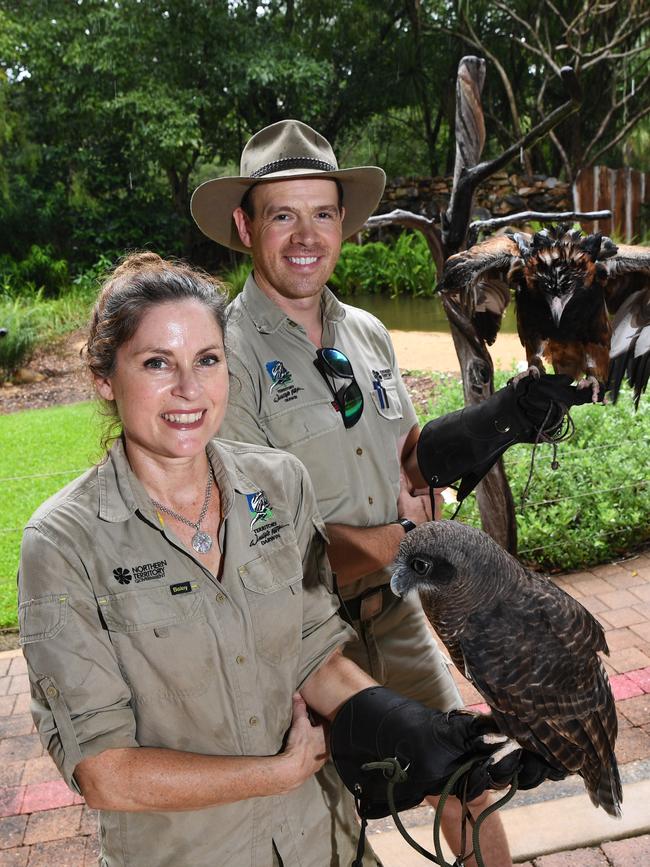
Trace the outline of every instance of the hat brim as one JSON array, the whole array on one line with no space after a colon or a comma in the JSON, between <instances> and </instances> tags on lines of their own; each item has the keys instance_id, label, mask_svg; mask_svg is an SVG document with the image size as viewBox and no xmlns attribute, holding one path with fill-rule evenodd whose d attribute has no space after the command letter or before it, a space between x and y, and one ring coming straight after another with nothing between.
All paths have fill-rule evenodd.
<instances>
[{"instance_id":1,"label":"hat brim","mask_svg":"<svg viewBox=\"0 0 650 867\"><path fill-rule=\"evenodd\" d=\"M342 229L344 240L360 230L368 218L375 210L384 191L386 176L381 167L367 166L324 172L315 172L308 169L297 169L271 174L259 179L247 177L226 177L209 180L200 185L193 193L191 201L191 213L200 230L209 238L231 249L246 253L251 251L241 241L232 216L233 211L239 206L246 191L254 185L288 179L297 180L309 178L337 179L343 187L343 204L345 211Z\"/></svg>"}]
</instances>

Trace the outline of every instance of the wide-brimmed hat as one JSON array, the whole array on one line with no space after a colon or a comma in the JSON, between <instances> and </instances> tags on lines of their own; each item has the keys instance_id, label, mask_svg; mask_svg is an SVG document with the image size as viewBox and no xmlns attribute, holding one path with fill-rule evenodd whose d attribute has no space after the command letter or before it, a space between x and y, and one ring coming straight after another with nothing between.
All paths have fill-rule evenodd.
<instances>
[{"instance_id":1,"label":"wide-brimmed hat","mask_svg":"<svg viewBox=\"0 0 650 867\"><path fill-rule=\"evenodd\" d=\"M296 120L284 120L266 127L251 137L242 152L239 176L218 178L204 182L194 191L191 202L191 213L196 223L205 235L223 245L242 252L251 252L242 244L232 217L247 190L258 183L293 178L335 178L342 184L345 213L342 229L344 239L359 231L378 205L385 186L385 173L380 167L369 166L340 169L333 151L327 140L308 125Z\"/></svg>"}]
</instances>

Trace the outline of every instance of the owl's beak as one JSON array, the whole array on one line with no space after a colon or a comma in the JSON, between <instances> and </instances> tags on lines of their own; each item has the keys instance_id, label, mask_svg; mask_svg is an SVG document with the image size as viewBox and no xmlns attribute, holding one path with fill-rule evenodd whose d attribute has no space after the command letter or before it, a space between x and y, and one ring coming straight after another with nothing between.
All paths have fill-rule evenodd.
<instances>
[{"instance_id":1,"label":"owl's beak","mask_svg":"<svg viewBox=\"0 0 650 867\"><path fill-rule=\"evenodd\" d=\"M390 583L391 590L395 596L400 597L404 595L408 592L407 582L406 580L405 571L402 566L398 566L393 573Z\"/></svg>"}]
</instances>

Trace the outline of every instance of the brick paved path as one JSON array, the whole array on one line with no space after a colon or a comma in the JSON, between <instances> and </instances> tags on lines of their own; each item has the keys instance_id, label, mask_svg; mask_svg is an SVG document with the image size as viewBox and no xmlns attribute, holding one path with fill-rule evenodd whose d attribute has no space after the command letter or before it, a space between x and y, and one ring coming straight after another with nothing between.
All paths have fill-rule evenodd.
<instances>
[{"instance_id":1,"label":"brick paved path","mask_svg":"<svg viewBox=\"0 0 650 867\"><path fill-rule=\"evenodd\" d=\"M83 867L97 863L96 813L87 809L82 799L65 786L36 734L29 711L28 685L24 660L18 651L0 652L0 867ZM620 765L650 758L650 551L623 562L555 577L556 583L576 598L598 618L606 630L611 655L605 662L616 699L620 731L616 750ZM536 858L526 867L637 867L650 864L650 834L634 838L603 843L598 847L561 852ZM467 705L476 705L480 696L457 674L463 697Z\"/></svg>"}]
</instances>

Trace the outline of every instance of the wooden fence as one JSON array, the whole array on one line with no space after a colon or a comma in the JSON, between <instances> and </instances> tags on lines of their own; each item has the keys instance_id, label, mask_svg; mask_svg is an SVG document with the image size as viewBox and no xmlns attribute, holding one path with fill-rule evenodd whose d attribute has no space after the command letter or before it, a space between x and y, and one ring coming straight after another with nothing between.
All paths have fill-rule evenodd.
<instances>
[{"instance_id":1,"label":"wooden fence","mask_svg":"<svg viewBox=\"0 0 650 867\"><path fill-rule=\"evenodd\" d=\"M583 229L590 232L601 231L608 235L614 235L618 240L630 243L639 240L641 234L648 229L647 205L650 201L650 187L648 174L628 168L611 169L602 165L580 171L573 186L574 207L576 211L609 209L612 213L612 219L584 225ZM645 222L642 218L642 205L646 205Z\"/></svg>"}]
</instances>

